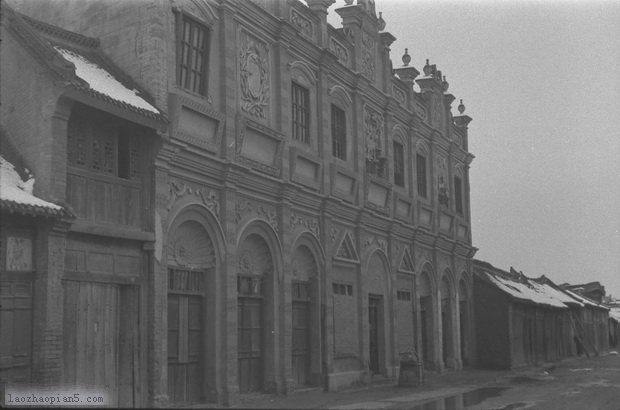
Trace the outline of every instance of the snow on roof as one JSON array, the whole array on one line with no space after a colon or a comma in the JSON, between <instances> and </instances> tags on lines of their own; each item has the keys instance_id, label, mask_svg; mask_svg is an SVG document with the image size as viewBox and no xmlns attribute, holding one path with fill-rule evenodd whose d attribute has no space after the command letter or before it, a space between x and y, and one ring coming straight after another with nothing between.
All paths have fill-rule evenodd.
<instances>
[{"instance_id":1,"label":"snow on roof","mask_svg":"<svg viewBox=\"0 0 620 410\"><path fill-rule=\"evenodd\" d=\"M620 308L616 307L611 307L609 313L609 317L617 321L618 322L620 322Z\"/></svg>"},{"instance_id":2,"label":"snow on roof","mask_svg":"<svg viewBox=\"0 0 620 410\"><path fill-rule=\"evenodd\" d=\"M35 179L32 177L24 182L12 164L0 156L0 201L9 201L21 205L25 205L44 208L51 210L58 211L62 210L61 206L43 200L33 195L33 190Z\"/></svg>"},{"instance_id":3,"label":"snow on roof","mask_svg":"<svg viewBox=\"0 0 620 410\"><path fill-rule=\"evenodd\" d=\"M502 277L498 275L494 275L488 272L484 272L493 284L506 293L518 299L530 301L539 304L562 308L567 308L567 303L575 303L570 298L561 292L546 284L541 284L533 281L526 278L526 283L510 280Z\"/></svg>"},{"instance_id":4,"label":"snow on roof","mask_svg":"<svg viewBox=\"0 0 620 410\"><path fill-rule=\"evenodd\" d=\"M105 69L82 55L58 46L53 47L68 61L74 64L76 68L76 75L89 84L90 88L115 100L123 102L137 108L160 114L160 111L137 94L136 90L131 90L126 87Z\"/></svg>"},{"instance_id":5,"label":"snow on roof","mask_svg":"<svg viewBox=\"0 0 620 410\"><path fill-rule=\"evenodd\" d=\"M580 301L582 304L590 306L595 307L606 309L609 309L604 306L597 303L583 296L578 293L568 289L565 289L566 294L567 293L574 298Z\"/></svg>"}]
</instances>

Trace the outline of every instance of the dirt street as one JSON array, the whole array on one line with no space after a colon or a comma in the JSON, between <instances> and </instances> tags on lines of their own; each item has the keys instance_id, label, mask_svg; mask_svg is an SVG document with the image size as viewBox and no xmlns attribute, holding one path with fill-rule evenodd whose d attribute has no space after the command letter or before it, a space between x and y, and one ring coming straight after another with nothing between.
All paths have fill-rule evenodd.
<instances>
[{"instance_id":1,"label":"dirt street","mask_svg":"<svg viewBox=\"0 0 620 410\"><path fill-rule=\"evenodd\" d=\"M570 360L548 368L544 371L522 375L510 376L497 381L494 386L510 387L498 396L488 398L468 408L475 409L503 409L507 410L526 409L571 410L620 410L620 356L614 355L606 355L590 359L582 358Z\"/></svg>"},{"instance_id":2,"label":"dirt street","mask_svg":"<svg viewBox=\"0 0 620 410\"><path fill-rule=\"evenodd\" d=\"M591 358L571 358L556 364L510 371L465 370L461 372L449 372L439 375L429 375L423 386L400 388L390 381L340 392L324 392L318 388L294 392L286 396L258 395L245 397L233 407L239 408L322 409L347 410L370 409L447 410L465 409L482 410L492 409L505 410L537 409L544 410L620 410L620 355L604 355Z\"/></svg>"}]
</instances>

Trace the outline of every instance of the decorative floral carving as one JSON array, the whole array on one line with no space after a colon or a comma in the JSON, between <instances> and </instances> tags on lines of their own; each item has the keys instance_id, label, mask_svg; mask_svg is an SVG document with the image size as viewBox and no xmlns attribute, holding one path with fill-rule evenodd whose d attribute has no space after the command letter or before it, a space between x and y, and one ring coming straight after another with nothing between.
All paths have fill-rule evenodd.
<instances>
[{"instance_id":1,"label":"decorative floral carving","mask_svg":"<svg viewBox=\"0 0 620 410\"><path fill-rule=\"evenodd\" d=\"M375 78L375 57L376 53L375 46L375 40L373 35L364 31L362 34L362 42L363 46L362 51L361 74L365 76L372 80L376 79Z\"/></svg>"},{"instance_id":2,"label":"decorative floral carving","mask_svg":"<svg viewBox=\"0 0 620 410\"><path fill-rule=\"evenodd\" d=\"M439 127L441 123L442 114L442 110L443 108L441 100L441 96L437 95L433 95L432 100L432 111L431 109L432 116L432 125L435 127Z\"/></svg>"},{"instance_id":3,"label":"decorative floral carving","mask_svg":"<svg viewBox=\"0 0 620 410\"><path fill-rule=\"evenodd\" d=\"M314 30L314 26L312 22L308 19L302 15L295 9L291 8L290 15L290 19L291 23L299 29L301 33L310 38L314 37L313 36Z\"/></svg>"},{"instance_id":4,"label":"decorative floral carving","mask_svg":"<svg viewBox=\"0 0 620 410\"><path fill-rule=\"evenodd\" d=\"M332 227L330 231L330 244L332 245L335 243L338 232L339 232L337 228L333 227Z\"/></svg>"},{"instance_id":5,"label":"decorative floral carving","mask_svg":"<svg viewBox=\"0 0 620 410\"><path fill-rule=\"evenodd\" d=\"M374 175L383 176L384 154L382 150L384 129L384 120L383 115L378 112L373 110L366 106L364 112L364 131L366 142L366 151L367 171Z\"/></svg>"},{"instance_id":6,"label":"decorative floral carving","mask_svg":"<svg viewBox=\"0 0 620 410\"><path fill-rule=\"evenodd\" d=\"M406 95L404 91L399 88L395 86L392 86L392 93L397 102L404 105L406 102Z\"/></svg>"},{"instance_id":7,"label":"decorative floral carving","mask_svg":"<svg viewBox=\"0 0 620 410\"><path fill-rule=\"evenodd\" d=\"M243 219L244 215L253 213L253 207L250 201L244 200L240 200L236 205L236 223L240 222Z\"/></svg>"},{"instance_id":8,"label":"decorative floral carving","mask_svg":"<svg viewBox=\"0 0 620 410\"><path fill-rule=\"evenodd\" d=\"M186 196L194 196L201 202L217 217L219 216L219 198L217 193L213 190L206 191L200 188L194 188L182 182L171 181L169 184L169 192L167 209L170 210L176 201L180 198Z\"/></svg>"},{"instance_id":9,"label":"decorative floral carving","mask_svg":"<svg viewBox=\"0 0 620 410\"><path fill-rule=\"evenodd\" d=\"M341 43L332 37L330 39L329 46L330 50L334 52L337 56L339 61L346 65L349 63L349 54L345 46Z\"/></svg>"},{"instance_id":10,"label":"decorative floral carving","mask_svg":"<svg viewBox=\"0 0 620 410\"><path fill-rule=\"evenodd\" d=\"M274 230L274 231L278 232L277 215L277 214L274 208L261 205L257 208L257 212L258 216L262 217L271 225Z\"/></svg>"},{"instance_id":11,"label":"decorative floral carving","mask_svg":"<svg viewBox=\"0 0 620 410\"><path fill-rule=\"evenodd\" d=\"M295 213L291 213L290 220L290 224L291 228L295 228L297 226L301 226L306 228L318 238L319 236L319 224L317 218L307 217L301 216Z\"/></svg>"},{"instance_id":12,"label":"decorative floral carving","mask_svg":"<svg viewBox=\"0 0 620 410\"><path fill-rule=\"evenodd\" d=\"M385 252L387 252L387 241L384 239L376 237L377 236L368 235L365 240L363 245L363 249L365 250L369 247L376 244L377 247Z\"/></svg>"},{"instance_id":13,"label":"decorative floral carving","mask_svg":"<svg viewBox=\"0 0 620 410\"><path fill-rule=\"evenodd\" d=\"M438 189L438 200L441 205L448 207L449 203L449 196L447 174L447 163L446 159L442 157L437 157L437 170L438 175L437 179Z\"/></svg>"},{"instance_id":14,"label":"decorative floral carving","mask_svg":"<svg viewBox=\"0 0 620 410\"><path fill-rule=\"evenodd\" d=\"M265 220L277 233L278 231L277 214L275 208L270 206L264 205L257 205L253 203L248 200L241 199L236 205L236 224L243 220L246 216L251 215L256 216L260 218Z\"/></svg>"},{"instance_id":15,"label":"decorative floral carving","mask_svg":"<svg viewBox=\"0 0 620 410\"><path fill-rule=\"evenodd\" d=\"M241 109L249 115L263 119L267 117L267 110L270 102L269 65L269 51L267 45L252 37L246 33L242 31L240 50L240 76L241 98L242 102Z\"/></svg>"}]
</instances>

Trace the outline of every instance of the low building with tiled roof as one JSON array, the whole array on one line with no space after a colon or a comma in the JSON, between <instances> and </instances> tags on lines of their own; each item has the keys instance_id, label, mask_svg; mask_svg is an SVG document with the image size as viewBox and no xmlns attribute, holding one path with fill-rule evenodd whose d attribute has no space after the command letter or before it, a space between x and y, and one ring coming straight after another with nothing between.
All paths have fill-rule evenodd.
<instances>
[{"instance_id":1,"label":"low building with tiled roof","mask_svg":"<svg viewBox=\"0 0 620 410\"><path fill-rule=\"evenodd\" d=\"M575 322L571 315L571 308L581 309L583 303L569 296L547 278L543 277L536 279L530 278L512 268L508 271L500 269L487 262L474 259L474 300L476 319L476 340L478 352L478 362L482 367L495 368L511 368L543 362L558 360L578 353L574 338L576 334Z\"/></svg>"}]
</instances>

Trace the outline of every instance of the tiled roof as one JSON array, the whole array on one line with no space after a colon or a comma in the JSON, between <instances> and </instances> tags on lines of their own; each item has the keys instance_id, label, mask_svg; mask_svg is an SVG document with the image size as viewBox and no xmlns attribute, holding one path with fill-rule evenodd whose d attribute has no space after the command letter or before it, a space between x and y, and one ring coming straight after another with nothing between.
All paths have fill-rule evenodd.
<instances>
[{"instance_id":1,"label":"tiled roof","mask_svg":"<svg viewBox=\"0 0 620 410\"><path fill-rule=\"evenodd\" d=\"M151 98L127 75L99 50L99 40L68 31L60 28L31 18L16 12L9 7L5 5L2 11L7 14L10 29L34 51L35 56L63 78L66 86L73 89L107 103L135 113L142 116L166 124L168 120L162 111L156 107Z\"/></svg>"},{"instance_id":2,"label":"tiled roof","mask_svg":"<svg viewBox=\"0 0 620 410\"><path fill-rule=\"evenodd\" d=\"M544 305L559 308L567 308L572 305L582 306L582 303L572 298L553 284L550 280L546 278L538 280L528 277L511 269L511 272L507 272L492 266L487 262L483 262L475 261L474 268L477 277L492 285L512 298L540 305Z\"/></svg>"},{"instance_id":3,"label":"tiled roof","mask_svg":"<svg viewBox=\"0 0 620 410\"><path fill-rule=\"evenodd\" d=\"M21 177L13 165L0 155L0 210L15 213L56 217L65 216L71 214L62 207L62 206L49 202L37 197L32 193L35 180L31 177L25 181Z\"/></svg>"}]
</instances>

